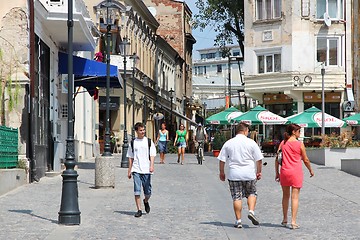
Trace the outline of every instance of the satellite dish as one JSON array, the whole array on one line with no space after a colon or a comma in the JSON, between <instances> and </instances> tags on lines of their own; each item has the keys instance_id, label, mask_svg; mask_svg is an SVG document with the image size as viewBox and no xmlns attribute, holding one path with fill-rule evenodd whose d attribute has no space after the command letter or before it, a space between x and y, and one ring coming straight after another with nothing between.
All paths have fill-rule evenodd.
<instances>
[{"instance_id":1,"label":"satellite dish","mask_svg":"<svg viewBox=\"0 0 360 240\"><path fill-rule=\"evenodd\" d=\"M323 14L324 18L325 26L326 24L329 28L331 25L331 20L329 14L326 12Z\"/></svg>"}]
</instances>

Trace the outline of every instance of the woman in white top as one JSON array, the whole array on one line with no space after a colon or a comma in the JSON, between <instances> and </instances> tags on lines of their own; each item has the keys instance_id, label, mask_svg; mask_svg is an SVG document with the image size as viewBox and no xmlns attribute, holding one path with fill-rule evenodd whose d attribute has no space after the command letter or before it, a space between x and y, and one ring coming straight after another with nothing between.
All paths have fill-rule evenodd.
<instances>
[{"instance_id":1,"label":"woman in white top","mask_svg":"<svg viewBox=\"0 0 360 240\"><path fill-rule=\"evenodd\" d=\"M164 164L165 162L165 155L167 152L167 142L169 141L169 137L168 130L166 130L166 123L162 123L161 126L161 130L160 128L159 133L157 137L156 143L158 146L160 154L160 164Z\"/></svg>"}]
</instances>

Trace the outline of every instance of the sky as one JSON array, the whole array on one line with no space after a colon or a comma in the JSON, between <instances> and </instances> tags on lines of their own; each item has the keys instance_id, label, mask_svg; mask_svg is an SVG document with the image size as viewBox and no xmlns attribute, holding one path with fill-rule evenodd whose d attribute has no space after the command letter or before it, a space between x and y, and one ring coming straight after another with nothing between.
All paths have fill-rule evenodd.
<instances>
[{"instance_id":1,"label":"sky","mask_svg":"<svg viewBox=\"0 0 360 240\"><path fill-rule=\"evenodd\" d=\"M197 51L199 49L213 47L216 34L215 33L212 29L213 28L209 27L202 32L198 29L193 29L192 33L197 42L194 46L193 51L193 59L196 60L200 58L200 57ZM185 0L186 4L188 5L191 10L193 14L193 17L198 11L198 10L195 5L196 0Z\"/></svg>"}]
</instances>

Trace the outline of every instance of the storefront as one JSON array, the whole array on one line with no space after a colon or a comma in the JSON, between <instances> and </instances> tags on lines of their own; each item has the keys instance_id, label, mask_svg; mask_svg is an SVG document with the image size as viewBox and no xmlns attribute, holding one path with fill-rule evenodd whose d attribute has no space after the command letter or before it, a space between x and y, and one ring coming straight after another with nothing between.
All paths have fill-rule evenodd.
<instances>
[{"instance_id":1,"label":"storefront","mask_svg":"<svg viewBox=\"0 0 360 240\"><path fill-rule=\"evenodd\" d=\"M337 118L343 118L340 116L341 108L341 93L339 92L326 92L325 95L325 113L329 114ZM305 110L313 106L317 107L318 109L322 109L322 93L313 91L314 92L304 92L303 94L304 104L304 108ZM316 128L312 129L308 128L309 129L305 129L305 136L308 136L321 135L321 128ZM335 133L339 134L340 130L339 128L325 128L325 134Z\"/></svg>"}]
</instances>

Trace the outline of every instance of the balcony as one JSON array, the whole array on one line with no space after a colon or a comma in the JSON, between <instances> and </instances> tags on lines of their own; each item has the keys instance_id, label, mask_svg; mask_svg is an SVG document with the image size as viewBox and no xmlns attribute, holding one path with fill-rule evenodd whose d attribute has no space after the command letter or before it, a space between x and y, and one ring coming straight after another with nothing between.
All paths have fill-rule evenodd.
<instances>
[{"instance_id":1,"label":"balcony","mask_svg":"<svg viewBox=\"0 0 360 240\"><path fill-rule=\"evenodd\" d=\"M35 17L41 25L40 28L61 48L67 49L68 39L67 29L68 11L68 0L39 0L35 2ZM73 18L74 22L73 33L73 43L74 51L93 51L96 46L96 42L92 33L96 29L84 2L83 0L73 0Z\"/></svg>"}]
</instances>

